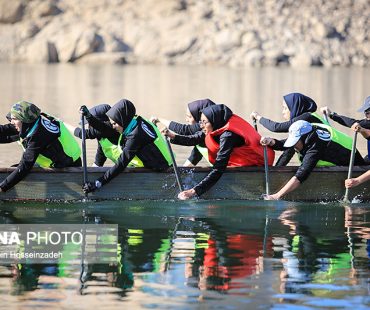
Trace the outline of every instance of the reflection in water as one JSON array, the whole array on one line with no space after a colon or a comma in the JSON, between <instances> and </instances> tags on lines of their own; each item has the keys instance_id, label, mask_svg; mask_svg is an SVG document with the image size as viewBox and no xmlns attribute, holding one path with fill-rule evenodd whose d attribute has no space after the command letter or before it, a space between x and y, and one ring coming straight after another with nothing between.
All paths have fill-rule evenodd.
<instances>
[{"instance_id":1,"label":"reflection in water","mask_svg":"<svg viewBox=\"0 0 370 310\"><path fill-rule=\"evenodd\" d=\"M1 223L41 222L76 223L117 223L119 227L119 261L117 265L91 264L76 265L66 260L56 265L23 265L1 266L0 271L0 293L3 297L9 294L24 296L22 300L26 305L36 298L44 298L44 305L61 307L65 301L59 296L66 293L75 302L94 302L101 306L98 296L104 294L104 304L118 307L121 302L142 307L158 307L162 305L188 307L201 302L213 307L225 305L239 307L246 303L268 306L275 303L307 306L362 307L369 303L367 279L369 272L369 206L312 205L296 204L279 205L253 204L244 205L240 202L228 202L185 204L143 202L95 203L88 207L79 205L75 206L51 205L46 206L6 204L7 210L0 214Z\"/></svg>"}]
</instances>

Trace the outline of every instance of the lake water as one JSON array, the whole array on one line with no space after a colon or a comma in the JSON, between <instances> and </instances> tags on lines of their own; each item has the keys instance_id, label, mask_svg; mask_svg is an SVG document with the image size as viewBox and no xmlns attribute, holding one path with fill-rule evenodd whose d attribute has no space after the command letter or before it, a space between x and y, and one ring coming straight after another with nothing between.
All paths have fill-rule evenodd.
<instances>
[{"instance_id":1,"label":"lake water","mask_svg":"<svg viewBox=\"0 0 370 310\"><path fill-rule=\"evenodd\" d=\"M7 203L1 205L0 223L87 223L118 224L121 253L119 265L78 265L67 260L53 265L8 265L0 267L0 299L4 308L63 308L80 309L92 307L114 309L118 308L141 309L153 308L164 309L364 309L370 308L369 285L370 230L370 206L362 204L347 206L336 204L311 204L281 202L275 203L260 201L212 201L184 202L115 201L72 204Z\"/></svg>"},{"instance_id":2,"label":"lake water","mask_svg":"<svg viewBox=\"0 0 370 310\"><path fill-rule=\"evenodd\" d=\"M121 255L118 265L83 265L65 261L52 265L9 264L0 266L0 295L1 307L10 308L82 309L91 307L113 309L117 308L204 309L364 309L370 308L369 287L370 245L369 204L311 204L284 202L246 201L199 201L190 202L168 201L117 201L50 204L13 202L0 202L0 224L26 223L105 224L118 224ZM135 103L138 113L148 118L152 115L183 121L186 102L207 97L230 106L234 112L246 118L254 109L270 119L281 120L281 104L283 94L296 91L309 95L321 106L328 105L339 113L362 118L356 111L365 97L369 95L370 68L314 68L295 70L290 68L234 69L217 67L115 66L36 65L0 64L0 114L5 116L13 102L24 99L35 103L44 110L72 124L77 124L79 119L78 108L83 104L90 106L104 102L112 104L122 98L129 98ZM15 145L0 145L0 166L7 166L18 162L22 152ZM175 147L179 164L185 160L190 150L184 147ZM88 163L93 162L96 144L88 142ZM365 140L359 138L359 149L365 153ZM283 138L284 134L270 134L260 126L261 133ZM352 135L350 130L339 126L344 131Z\"/></svg>"}]
</instances>

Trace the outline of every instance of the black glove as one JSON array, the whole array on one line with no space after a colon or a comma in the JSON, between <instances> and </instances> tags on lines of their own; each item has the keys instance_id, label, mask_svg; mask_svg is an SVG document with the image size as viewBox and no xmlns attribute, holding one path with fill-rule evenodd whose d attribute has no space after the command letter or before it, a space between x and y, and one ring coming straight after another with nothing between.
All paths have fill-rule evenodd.
<instances>
[{"instance_id":1,"label":"black glove","mask_svg":"<svg viewBox=\"0 0 370 310\"><path fill-rule=\"evenodd\" d=\"M81 114L87 118L91 117L91 114L88 109L85 105L84 105L80 107L80 110Z\"/></svg>"}]
</instances>

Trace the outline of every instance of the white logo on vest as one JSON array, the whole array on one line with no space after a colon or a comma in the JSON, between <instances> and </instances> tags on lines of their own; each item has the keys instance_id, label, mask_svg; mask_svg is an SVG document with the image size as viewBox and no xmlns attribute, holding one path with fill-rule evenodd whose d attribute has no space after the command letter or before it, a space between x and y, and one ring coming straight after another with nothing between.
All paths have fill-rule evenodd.
<instances>
[{"instance_id":1,"label":"white logo on vest","mask_svg":"<svg viewBox=\"0 0 370 310\"><path fill-rule=\"evenodd\" d=\"M54 124L47 119L42 118L41 121L42 124L49 132L54 133L59 133L59 131L60 131L58 126Z\"/></svg>"},{"instance_id":2,"label":"white logo on vest","mask_svg":"<svg viewBox=\"0 0 370 310\"><path fill-rule=\"evenodd\" d=\"M325 130L319 129L316 131L319 138L324 141L329 141L331 140L331 136L329 132Z\"/></svg>"}]
</instances>

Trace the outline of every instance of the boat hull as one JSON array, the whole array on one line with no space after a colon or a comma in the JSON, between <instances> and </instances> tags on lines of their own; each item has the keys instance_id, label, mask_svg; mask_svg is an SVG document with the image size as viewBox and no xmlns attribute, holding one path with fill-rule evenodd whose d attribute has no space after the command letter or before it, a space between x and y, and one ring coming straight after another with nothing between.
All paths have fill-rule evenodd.
<instances>
[{"instance_id":1,"label":"boat hull","mask_svg":"<svg viewBox=\"0 0 370 310\"><path fill-rule=\"evenodd\" d=\"M0 193L0 200L15 200L64 201L79 200L85 198L82 189L82 168L50 169L34 168L27 177L10 190L4 193ZM88 195L91 199L160 200L176 199L178 190L173 172L156 172L143 168L126 169L126 170L101 189ZM265 191L265 177L263 167L228 168L216 185L203 195L201 199L215 199L258 200ZM337 201L344 197L344 184L348 171L348 167L327 167L325 168L316 168L307 180L297 189L285 197L286 200L301 201ZM294 174L298 167L290 166L286 167L270 167L270 193L277 192ZM205 177L210 170L206 168L180 168L182 181L185 188L191 188ZM108 168L88 168L88 180L94 180L100 177ZM365 185L350 190L350 197L359 196L366 200L367 186ZM368 170L367 167L354 167L353 176L357 176ZM0 178L3 179L16 168L0 169Z\"/></svg>"}]
</instances>

